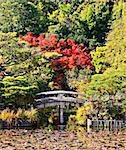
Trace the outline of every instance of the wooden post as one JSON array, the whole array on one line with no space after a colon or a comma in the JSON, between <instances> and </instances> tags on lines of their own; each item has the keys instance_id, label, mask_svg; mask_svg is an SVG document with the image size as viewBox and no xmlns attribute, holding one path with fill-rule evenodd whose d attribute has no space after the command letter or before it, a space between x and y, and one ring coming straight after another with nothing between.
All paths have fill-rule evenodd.
<instances>
[{"instance_id":1,"label":"wooden post","mask_svg":"<svg viewBox=\"0 0 126 150\"><path fill-rule=\"evenodd\" d=\"M87 119L87 132L90 132L91 130L92 121L89 119Z\"/></svg>"},{"instance_id":2,"label":"wooden post","mask_svg":"<svg viewBox=\"0 0 126 150\"><path fill-rule=\"evenodd\" d=\"M64 117L63 115L64 113L64 106L63 105L59 105L59 115L60 125L60 129L63 130Z\"/></svg>"},{"instance_id":3,"label":"wooden post","mask_svg":"<svg viewBox=\"0 0 126 150\"><path fill-rule=\"evenodd\" d=\"M59 113L60 119L60 125L62 125L64 121L63 113L64 103L62 105L62 102L59 106L59 111L60 115ZM63 94L58 94L59 101L60 100L62 100L63 96Z\"/></svg>"},{"instance_id":4,"label":"wooden post","mask_svg":"<svg viewBox=\"0 0 126 150\"><path fill-rule=\"evenodd\" d=\"M122 121L119 121L119 129L123 128L122 127Z\"/></svg>"},{"instance_id":5,"label":"wooden post","mask_svg":"<svg viewBox=\"0 0 126 150\"><path fill-rule=\"evenodd\" d=\"M63 124L64 120L63 113L63 108L64 107L60 106L60 124Z\"/></svg>"}]
</instances>

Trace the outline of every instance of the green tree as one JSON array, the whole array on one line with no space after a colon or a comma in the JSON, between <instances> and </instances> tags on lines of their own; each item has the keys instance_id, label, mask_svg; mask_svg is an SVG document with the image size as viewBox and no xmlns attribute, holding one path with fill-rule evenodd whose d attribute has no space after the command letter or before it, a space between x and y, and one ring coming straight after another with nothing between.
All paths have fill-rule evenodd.
<instances>
[{"instance_id":1,"label":"green tree","mask_svg":"<svg viewBox=\"0 0 126 150\"><path fill-rule=\"evenodd\" d=\"M105 40L106 34L109 30L109 23L111 20L111 16L112 12L110 10L110 5L106 2L88 1L89 2L85 1L86 2L66 3L59 3L58 8L51 13L49 13L49 16L50 24L48 32L55 33L64 38L71 38L75 40L80 43L82 42L83 43L91 49L96 47L97 45L102 44L103 44Z\"/></svg>"},{"instance_id":2,"label":"green tree","mask_svg":"<svg viewBox=\"0 0 126 150\"><path fill-rule=\"evenodd\" d=\"M17 32L19 34L24 34L28 31L31 31L37 34L44 31L46 27L46 22L44 16L42 19L42 14L40 14L38 7L34 7L36 6L34 5L27 0L2 0L4 1L0 1L0 20L0 31L5 32Z\"/></svg>"},{"instance_id":3,"label":"green tree","mask_svg":"<svg viewBox=\"0 0 126 150\"><path fill-rule=\"evenodd\" d=\"M110 33L108 35L105 46L99 47L97 47L95 52L92 52L93 62L95 66L96 70L97 73L101 73L105 71L107 68L114 67L115 69L119 67L121 66L119 65L126 63L126 48L125 50L126 44L126 39L125 41L126 33L126 16L124 15L119 19L115 20L112 25L112 29ZM126 7L126 2L125 5Z\"/></svg>"},{"instance_id":4,"label":"green tree","mask_svg":"<svg viewBox=\"0 0 126 150\"><path fill-rule=\"evenodd\" d=\"M125 39L126 35L126 19L125 12L121 17L114 20L112 25L112 29L108 35L105 46L99 47L96 48L96 51L92 52L92 56L94 65L96 69L97 74L93 75L90 82L87 87L87 95L91 96L95 107L94 111L94 115L98 117L104 117L109 118L109 117L121 119L124 115L126 112L126 60L126 43Z\"/></svg>"},{"instance_id":5,"label":"green tree","mask_svg":"<svg viewBox=\"0 0 126 150\"><path fill-rule=\"evenodd\" d=\"M0 36L0 54L2 67L4 70L0 72L3 73L3 74L1 78L0 83L2 86L0 87L0 91L2 91L1 96L2 100L6 105L10 102L15 102L15 104L22 104L26 104L31 101L32 101L34 96L36 92L39 92L44 90L49 89L48 86L51 76L51 69L48 68L48 62L39 54L39 50L36 49L38 48L32 48L24 46L24 43L18 42L18 38L16 38L16 33L2 33L1 31Z\"/></svg>"},{"instance_id":6,"label":"green tree","mask_svg":"<svg viewBox=\"0 0 126 150\"><path fill-rule=\"evenodd\" d=\"M10 103L13 103L15 105L22 106L20 105L26 106L29 101L30 103L33 99L32 100L34 90L37 89L37 85L33 84L30 85L28 81L25 77L21 76L16 77L12 76L6 76L8 77L4 77L3 81L2 79L3 88L1 88L3 92L2 97L6 98L5 99L4 104L6 105Z\"/></svg>"},{"instance_id":7,"label":"green tree","mask_svg":"<svg viewBox=\"0 0 126 150\"><path fill-rule=\"evenodd\" d=\"M91 95L94 106L94 108L93 115L96 117L101 118L116 118L120 119L124 117L124 113L126 113L126 73L125 68L126 70L126 64L122 66L120 66L117 70L113 68L112 67L106 70L103 74L99 74L93 75L91 81L88 85L88 88L86 94L90 97Z\"/></svg>"}]
</instances>

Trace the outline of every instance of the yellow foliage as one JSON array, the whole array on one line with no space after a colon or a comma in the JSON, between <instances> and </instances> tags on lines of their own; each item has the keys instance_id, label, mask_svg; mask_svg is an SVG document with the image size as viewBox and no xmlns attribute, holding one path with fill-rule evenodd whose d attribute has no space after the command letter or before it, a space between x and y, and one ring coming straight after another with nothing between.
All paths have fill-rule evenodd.
<instances>
[{"instance_id":1,"label":"yellow foliage","mask_svg":"<svg viewBox=\"0 0 126 150\"><path fill-rule=\"evenodd\" d=\"M3 110L0 114L0 119L5 120L3 121L8 121L9 122L13 120L11 119L15 118L15 115L13 109L11 112L9 109L7 109Z\"/></svg>"},{"instance_id":2,"label":"yellow foliage","mask_svg":"<svg viewBox=\"0 0 126 150\"><path fill-rule=\"evenodd\" d=\"M0 119L2 119L4 121L11 122L13 118L15 119L20 118L24 118L25 117L31 121L33 121L37 120L38 114L38 113L37 109L31 108L31 110L26 110L19 108L17 112L15 114L13 110L8 109L4 109L4 110L0 112Z\"/></svg>"},{"instance_id":3,"label":"yellow foliage","mask_svg":"<svg viewBox=\"0 0 126 150\"><path fill-rule=\"evenodd\" d=\"M79 125L83 125L86 121L86 112L84 107L80 107L77 111L76 117L77 121L77 122Z\"/></svg>"},{"instance_id":4,"label":"yellow foliage","mask_svg":"<svg viewBox=\"0 0 126 150\"><path fill-rule=\"evenodd\" d=\"M49 123L53 123L53 119L51 115L48 119Z\"/></svg>"},{"instance_id":5,"label":"yellow foliage","mask_svg":"<svg viewBox=\"0 0 126 150\"><path fill-rule=\"evenodd\" d=\"M23 111L20 107L15 115L16 118L21 118L21 117L23 113Z\"/></svg>"},{"instance_id":6,"label":"yellow foliage","mask_svg":"<svg viewBox=\"0 0 126 150\"><path fill-rule=\"evenodd\" d=\"M87 102L83 105L85 106L80 107L77 111L76 114L76 118L77 124L81 125L85 125L86 123L87 115L90 114L91 110L92 112L92 103L91 102Z\"/></svg>"},{"instance_id":7,"label":"yellow foliage","mask_svg":"<svg viewBox=\"0 0 126 150\"><path fill-rule=\"evenodd\" d=\"M70 85L73 87L75 87L77 92L84 94L85 93L87 89L88 83L89 82L88 79L82 79L78 81L76 80L71 81Z\"/></svg>"},{"instance_id":8,"label":"yellow foliage","mask_svg":"<svg viewBox=\"0 0 126 150\"><path fill-rule=\"evenodd\" d=\"M43 53L42 55L47 58L55 56L59 56L61 55L55 52L50 52L52 53L48 52L45 52L47 53Z\"/></svg>"},{"instance_id":9,"label":"yellow foliage","mask_svg":"<svg viewBox=\"0 0 126 150\"><path fill-rule=\"evenodd\" d=\"M37 120L38 114L38 113L37 109L31 108L31 110L28 110L24 112L25 116L31 121L33 121Z\"/></svg>"},{"instance_id":10,"label":"yellow foliage","mask_svg":"<svg viewBox=\"0 0 126 150\"><path fill-rule=\"evenodd\" d=\"M4 63L5 60L4 59L2 55L0 55L0 65Z\"/></svg>"}]
</instances>

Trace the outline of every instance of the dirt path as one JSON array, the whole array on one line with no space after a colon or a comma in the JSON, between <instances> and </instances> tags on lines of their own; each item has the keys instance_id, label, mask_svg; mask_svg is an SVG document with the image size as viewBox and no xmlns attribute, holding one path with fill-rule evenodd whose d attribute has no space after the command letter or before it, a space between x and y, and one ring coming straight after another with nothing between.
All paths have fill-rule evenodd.
<instances>
[{"instance_id":1,"label":"dirt path","mask_svg":"<svg viewBox=\"0 0 126 150\"><path fill-rule=\"evenodd\" d=\"M45 130L0 130L0 150L110 150L125 150L126 148L126 131L116 132L111 132L103 131L96 133L97 132L92 133L80 132L62 131L57 131L49 132Z\"/></svg>"}]
</instances>

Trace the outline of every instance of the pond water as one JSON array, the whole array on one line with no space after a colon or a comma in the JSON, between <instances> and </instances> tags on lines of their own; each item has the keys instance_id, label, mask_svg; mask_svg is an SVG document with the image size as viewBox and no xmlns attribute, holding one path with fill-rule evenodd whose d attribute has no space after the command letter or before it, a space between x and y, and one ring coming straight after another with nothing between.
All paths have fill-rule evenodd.
<instances>
[{"instance_id":1,"label":"pond water","mask_svg":"<svg viewBox=\"0 0 126 150\"><path fill-rule=\"evenodd\" d=\"M23 129L17 130L0 130L0 150L52 150L50 149L57 150L107 150L111 149L112 150L116 149L117 150L125 150L126 148L126 131L110 131L112 132L106 131L92 132L88 133L82 128L80 128L76 131L61 131L55 130L50 132L46 130L41 129L31 130L21 130Z\"/></svg>"}]
</instances>

